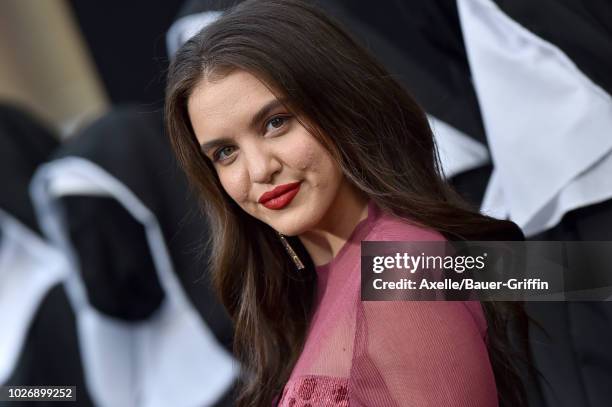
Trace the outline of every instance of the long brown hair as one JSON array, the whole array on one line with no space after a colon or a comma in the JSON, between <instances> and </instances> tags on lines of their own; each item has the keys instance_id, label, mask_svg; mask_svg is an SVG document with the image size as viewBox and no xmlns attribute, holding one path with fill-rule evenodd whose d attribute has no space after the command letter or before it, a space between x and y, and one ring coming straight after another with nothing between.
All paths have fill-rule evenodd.
<instances>
[{"instance_id":1,"label":"long brown hair","mask_svg":"<svg viewBox=\"0 0 612 407\"><path fill-rule=\"evenodd\" d=\"M210 162L200 151L187 112L187 102L194 87L201 81L239 68L254 74L285 100L289 109L303 120L309 131L329 150L348 180L366 194L383 210L439 231L450 239L485 240L486 236L504 236L504 231L515 231L513 224L483 216L463 202L442 178L433 136L426 115L405 89L363 48L335 22L309 2L293 0L247 0L232 9L185 44L177 54L169 70L166 100L167 130L180 162L198 193L211 224L212 256L210 260L214 284L235 324L235 353L246 369L238 405L261 406L270 404L274 395L281 391L301 351L312 307L316 275L307 253L297 237L290 240L307 264L307 271L298 275L272 228L247 214L225 193ZM502 405L523 405L524 397L518 374L511 360L506 327L509 314L498 304L487 302L484 306L489 325L489 349ZM498 240L512 240L506 236Z\"/></svg>"}]
</instances>

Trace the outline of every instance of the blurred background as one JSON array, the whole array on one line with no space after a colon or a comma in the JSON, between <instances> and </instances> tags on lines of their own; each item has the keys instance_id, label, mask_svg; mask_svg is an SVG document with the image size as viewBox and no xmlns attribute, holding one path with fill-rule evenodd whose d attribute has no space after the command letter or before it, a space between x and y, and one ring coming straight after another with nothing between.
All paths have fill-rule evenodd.
<instances>
[{"instance_id":1,"label":"blurred background","mask_svg":"<svg viewBox=\"0 0 612 407\"><path fill-rule=\"evenodd\" d=\"M232 325L209 285L205 268L207 225L172 155L163 128L164 77L170 59L183 42L237 1L221 0L164 1L0 0L0 239L0 385L77 385L78 406L232 406L232 390L240 369L231 355ZM427 111L438 145L445 176L467 200L486 214L515 221L530 240L612 241L612 5L606 0L379 0L319 0L325 11L338 20L394 74ZM527 382L531 406L608 406L612 401L612 309L610 302L528 303L530 362L539 374Z\"/></svg>"},{"instance_id":2,"label":"blurred background","mask_svg":"<svg viewBox=\"0 0 612 407\"><path fill-rule=\"evenodd\" d=\"M5 0L0 5L0 50L2 63L0 67L0 97L5 100L23 104L67 137L78 124L100 115L113 104L136 102L159 108L163 103L164 72L167 67L167 59L165 35L183 3L179 0L162 2L154 7L144 1L133 1L128 7L124 2L113 1L105 3L77 1L33 1Z\"/></svg>"}]
</instances>

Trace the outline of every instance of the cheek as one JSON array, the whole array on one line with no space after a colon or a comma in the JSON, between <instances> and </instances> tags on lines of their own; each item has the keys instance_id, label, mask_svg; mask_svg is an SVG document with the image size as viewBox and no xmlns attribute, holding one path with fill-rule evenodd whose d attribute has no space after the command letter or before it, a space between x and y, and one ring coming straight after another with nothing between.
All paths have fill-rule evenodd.
<instances>
[{"instance_id":1,"label":"cheek","mask_svg":"<svg viewBox=\"0 0 612 407\"><path fill-rule=\"evenodd\" d=\"M340 170L327 150L310 134L305 131L299 137L292 140L291 148L287 148L285 155L288 164L292 167L305 173L313 185L317 187L323 187L339 177L338 174Z\"/></svg>"},{"instance_id":2,"label":"cheek","mask_svg":"<svg viewBox=\"0 0 612 407\"><path fill-rule=\"evenodd\" d=\"M218 173L219 179L222 186L229 196L240 205L247 200L248 196L249 186L247 181L243 174L239 171L233 171L229 169L221 169Z\"/></svg>"},{"instance_id":3,"label":"cheek","mask_svg":"<svg viewBox=\"0 0 612 407\"><path fill-rule=\"evenodd\" d=\"M290 166L298 170L303 171L312 170L318 166L318 161L320 160L321 150L314 140L308 140L313 136L307 135L298 139L292 143L291 148L287 148L286 159Z\"/></svg>"},{"instance_id":4,"label":"cheek","mask_svg":"<svg viewBox=\"0 0 612 407\"><path fill-rule=\"evenodd\" d=\"M306 167L306 172L310 174L313 186L324 189L337 186L338 181L341 177L341 170L327 150L318 144L307 151L309 152L304 154L304 159Z\"/></svg>"}]
</instances>

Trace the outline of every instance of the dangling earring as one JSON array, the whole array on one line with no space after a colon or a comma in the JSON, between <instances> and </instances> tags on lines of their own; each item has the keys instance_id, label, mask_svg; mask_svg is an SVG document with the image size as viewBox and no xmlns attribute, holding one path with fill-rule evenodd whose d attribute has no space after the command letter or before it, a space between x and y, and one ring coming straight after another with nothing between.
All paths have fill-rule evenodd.
<instances>
[{"instance_id":1,"label":"dangling earring","mask_svg":"<svg viewBox=\"0 0 612 407\"><path fill-rule=\"evenodd\" d=\"M287 252L293 261L298 271L299 271L305 268L305 267L300 259L287 240L284 235L279 232L277 232L281 241Z\"/></svg>"}]
</instances>

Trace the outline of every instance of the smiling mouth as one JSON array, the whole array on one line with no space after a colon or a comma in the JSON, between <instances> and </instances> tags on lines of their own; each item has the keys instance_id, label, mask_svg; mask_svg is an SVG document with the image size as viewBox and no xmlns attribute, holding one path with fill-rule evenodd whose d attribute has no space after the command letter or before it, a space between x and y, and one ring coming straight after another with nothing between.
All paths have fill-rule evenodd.
<instances>
[{"instance_id":1,"label":"smiling mouth","mask_svg":"<svg viewBox=\"0 0 612 407\"><path fill-rule=\"evenodd\" d=\"M267 208L275 210L282 209L290 203L299 191L301 182L296 182L294 183L279 185L271 191L265 192L257 201Z\"/></svg>"}]
</instances>

